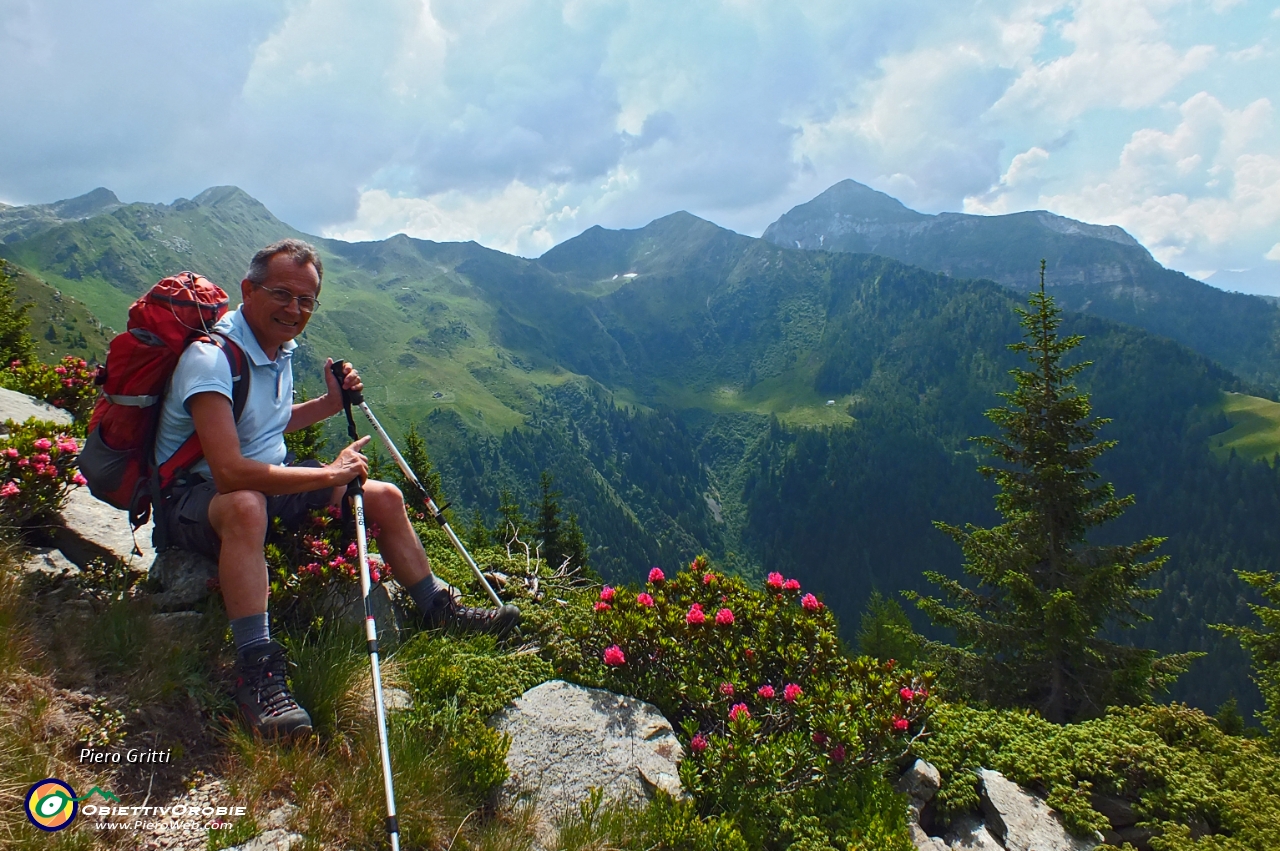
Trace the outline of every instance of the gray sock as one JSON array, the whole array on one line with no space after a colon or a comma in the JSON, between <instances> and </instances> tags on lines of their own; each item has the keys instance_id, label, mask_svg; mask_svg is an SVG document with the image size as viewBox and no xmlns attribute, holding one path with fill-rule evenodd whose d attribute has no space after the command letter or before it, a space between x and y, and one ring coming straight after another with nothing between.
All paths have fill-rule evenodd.
<instances>
[{"instance_id":1,"label":"gray sock","mask_svg":"<svg viewBox=\"0 0 1280 851\"><path fill-rule=\"evenodd\" d=\"M414 601L419 610L425 612L430 611L449 598L452 587L432 574L405 589Z\"/></svg>"},{"instance_id":2,"label":"gray sock","mask_svg":"<svg viewBox=\"0 0 1280 851\"><path fill-rule=\"evenodd\" d=\"M256 645L265 644L271 640L268 616L267 612L254 614L230 620L230 624L237 653L242 653L247 649Z\"/></svg>"}]
</instances>

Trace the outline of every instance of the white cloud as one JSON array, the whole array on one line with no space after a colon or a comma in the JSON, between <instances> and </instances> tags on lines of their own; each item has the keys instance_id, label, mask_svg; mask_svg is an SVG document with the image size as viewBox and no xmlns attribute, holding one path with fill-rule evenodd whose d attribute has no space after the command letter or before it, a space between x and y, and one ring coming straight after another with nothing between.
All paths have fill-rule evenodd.
<instances>
[{"instance_id":1,"label":"white cloud","mask_svg":"<svg viewBox=\"0 0 1280 851\"><path fill-rule=\"evenodd\" d=\"M1028 65L992 110L1011 119L1028 110L1042 111L1063 122L1096 107L1142 108L1157 103L1181 80L1205 67L1216 53L1214 46L1201 44L1181 50L1168 43L1158 13L1173 5L1169 0L1118 2L1111 0L1083 0L1074 6L1072 16L1059 25L1061 38L1075 45L1069 54Z\"/></svg>"},{"instance_id":2,"label":"white cloud","mask_svg":"<svg viewBox=\"0 0 1280 851\"><path fill-rule=\"evenodd\" d=\"M1280 261L1280 242L1277 242L1264 256L1265 259L1273 261Z\"/></svg>"},{"instance_id":3,"label":"white cloud","mask_svg":"<svg viewBox=\"0 0 1280 851\"><path fill-rule=\"evenodd\" d=\"M1228 109L1217 99L1202 91L1180 105L1180 123L1170 131L1147 127L1133 133L1110 173L1071 192L1040 198L1045 207L1083 220L1124 226L1148 247L1163 263L1187 270L1251 268L1273 240L1280 223L1280 143L1270 101L1261 98L1239 110Z\"/></svg>"}]
</instances>

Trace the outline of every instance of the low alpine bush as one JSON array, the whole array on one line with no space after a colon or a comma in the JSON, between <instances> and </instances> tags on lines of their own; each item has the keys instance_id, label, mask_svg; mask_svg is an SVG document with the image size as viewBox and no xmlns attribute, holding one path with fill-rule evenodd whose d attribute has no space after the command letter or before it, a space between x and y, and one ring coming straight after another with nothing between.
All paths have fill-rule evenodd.
<instances>
[{"instance_id":1,"label":"low alpine bush","mask_svg":"<svg viewBox=\"0 0 1280 851\"><path fill-rule=\"evenodd\" d=\"M80 449L79 442L62 427L50 422L31 419L22 424L7 422L8 436L0 439L0 529L11 532L49 519L60 509L71 486L85 483L74 463Z\"/></svg>"},{"instance_id":2,"label":"low alpine bush","mask_svg":"<svg viewBox=\"0 0 1280 851\"><path fill-rule=\"evenodd\" d=\"M0 385L42 400L71 414L82 434L98 394L94 381L97 369L84 360L73 356L66 356L58 363L53 365L45 364L33 359L25 361L13 359L0 374Z\"/></svg>"},{"instance_id":3,"label":"low alpine bush","mask_svg":"<svg viewBox=\"0 0 1280 851\"><path fill-rule=\"evenodd\" d=\"M681 767L682 780L708 816L730 816L750 847L838 847L892 848L907 842L901 804L879 775L882 767L904 752L924 728L930 711L930 678L902 670L893 662L849 658L839 642L835 618L813 594L803 592L798 582L771 573L761 589L751 587L741 578L712 570L703 556L671 577L654 567L643 589L604 587L591 605L594 617L576 621L578 653L557 660L562 672L574 679L653 702L684 731L689 753Z\"/></svg>"}]
</instances>

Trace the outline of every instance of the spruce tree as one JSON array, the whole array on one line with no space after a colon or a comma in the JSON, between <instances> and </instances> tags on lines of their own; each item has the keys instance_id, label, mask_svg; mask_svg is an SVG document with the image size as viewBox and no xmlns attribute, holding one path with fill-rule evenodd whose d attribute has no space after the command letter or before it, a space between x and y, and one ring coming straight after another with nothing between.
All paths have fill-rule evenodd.
<instances>
[{"instance_id":1,"label":"spruce tree","mask_svg":"<svg viewBox=\"0 0 1280 851\"><path fill-rule=\"evenodd\" d=\"M323 420L304 428L284 434L284 439L287 450L293 453L296 461L316 460L322 461L327 449L327 441L323 433ZM309 400L308 394L299 386L294 398L298 404Z\"/></svg>"},{"instance_id":2,"label":"spruce tree","mask_svg":"<svg viewBox=\"0 0 1280 851\"><path fill-rule=\"evenodd\" d=\"M589 548L582 531L576 513L570 513L561 533L560 539L563 556L568 559L570 567L589 568Z\"/></svg>"},{"instance_id":3,"label":"spruce tree","mask_svg":"<svg viewBox=\"0 0 1280 851\"><path fill-rule=\"evenodd\" d=\"M509 490L504 489L500 491L499 514L499 524L492 530L493 542L501 546L506 546L516 535L520 534L525 530L526 522L519 504Z\"/></svg>"},{"instance_id":4,"label":"spruce tree","mask_svg":"<svg viewBox=\"0 0 1280 851\"><path fill-rule=\"evenodd\" d=\"M1240 578L1261 593L1272 605L1250 604L1250 608L1259 619L1263 628L1217 624L1212 627L1236 638L1251 655L1253 666L1253 678L1264 698L1265 708L1259 716L1276 746L1280 750L1280 573L1265 571L1252 572L1238 571Z\"/></svg>"},{"instance_id":5,"label":"spruce tree","mask_svg":"<svg viewBox=\"0 0 1280 851\"><path fill-rule=\"evenodd\" d=\"M434 468L424 441L415 426L411 424L404 437L402 455L411 470L439 507L446 503L440 474ZM417 490L396 466L393 475L393 480L405 495L406 501L416 504L421 501Z\"/></svg>"},{"instance_id":6,"label":"spruce tree","mask_svg":"<svg viewBox=\"0 0 1280 851\"><path fill-rule=\"evenodd\" d=\"M561 536L560 508L558 499L561 495L559 491L554 491L551 487L553 479L550 473L545 470L541 473L539 482L540 494L537 509L537 534L541 542L541 555L546 564L554 568L559 567L564 558Z\"/></svg>"},{"instance_id":7,"label":"spruce tree","mask_svg":"<svg viewBox=\"0 0 1280 851\"><path fill-rule=\"evenodd\" d=\"M7 367L13 360L19 360L25 363L33 360L36 356L35 344L30 336L28 314L30 303L18 305L16 299L16 286L13 282L4 260L0 260L0 368Z\"/></svg>"},{"instance_id":8,"label":"spruce tree","mask_svg":"<svg viewBox=\"0 0 1280 851\"><path fill-rule=\"evenodd\" d=\"M915 667L922 639L914 630L900 604L894 599L885 597L877 590L873 590L861 618L857 640L859 653L884 661L892 659L907 667Z\"/></svg>"},{"instance_id":9,"label":"spruce tree","mask_svg":"<svg viewBox=\"0 0 1280 851\"><path fill-rule=\"evenodd\" d=\"M970 697L996 705L1034 707L1048 720L1063 723L1101 714L1107 706L1145 702L1171 684L1197 654L1166 655L1104 639L1103 631L1133 626L1148 618L1137 605L1159 593L1142 585L1167 559L1152 555L1165 539L1149 537L1130 545L1103 546L1088 542L1089 531L1120 516L1135 500L1116 496L1112 484L1101 481L1092 464L1116 442L1098 439L1098 431L1110 421L1093 416L1089 396L1078 391L1072 380L1091 363L1066 364L1063 359L1081 344L1082 336L1060 336L1061 311L1045 291L1043 261L1039 289L1030 296L1028 309L1018 309L1025 335L1009 348L1026 356L1031 367L1012 370L1017 389L1000 394L1009 404L986 412L1001 434L974 438L993 455L999 466L980 466L979 473L997 483L996 507L1005 522L992 528L935 524L959 544L965 557L964 571L977 581L975 588L930 571L926 576L942 588L946 601L907 594L937 625L954 630L960 646L930 642L926 644Z\"/></svg>"}]
</instances>

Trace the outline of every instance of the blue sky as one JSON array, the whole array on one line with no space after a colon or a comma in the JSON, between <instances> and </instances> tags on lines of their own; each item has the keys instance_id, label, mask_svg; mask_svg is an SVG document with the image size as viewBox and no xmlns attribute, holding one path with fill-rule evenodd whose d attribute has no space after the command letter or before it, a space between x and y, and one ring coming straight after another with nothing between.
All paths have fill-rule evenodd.
<instances>
[{"instance_id":1,"label":"blue sky","mask_svg":"<svg viewBox=\"0 0 1280 851\"><path fill-rule=\"evenodd\" d=\"M1167 265L1239 290L1280 292L1280 0L1030 0L857 2L526 0L130 0L0 0L0 202L47 202L106 185L126 200L171 201L219 184L237 184L303 231L351 239L378 239L398 232L438 240L468 240L531 257L593 225L633 228L680 208L754 236L779 215L843 178L857 179L926 212L1001 213L1043 208L1085 221L1123 225Z\"/></svg>"}]
</instances>

